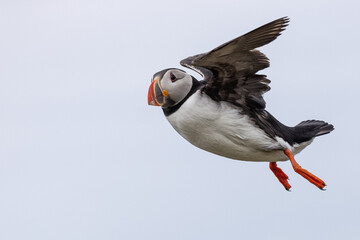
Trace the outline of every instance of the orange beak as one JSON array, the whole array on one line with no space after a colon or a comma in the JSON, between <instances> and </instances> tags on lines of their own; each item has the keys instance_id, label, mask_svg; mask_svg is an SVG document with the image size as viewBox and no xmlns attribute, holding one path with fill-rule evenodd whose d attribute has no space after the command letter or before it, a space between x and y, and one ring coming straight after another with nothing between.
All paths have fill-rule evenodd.
<instances>
[{"instance_id":1,"label":"orange beak","mask_svg":"<svg viewBox=\"0 0 360 240\"><path fill-rule=\"evenodd\" d=\"M167 97L168 97L168 93L167 91L162 89L159 78L157 76L152 82L149 88L148 95L148 104L151 105L156 106L160 106L164 105Z\"/></svg>"},{"instance_id":2,"label":"orange beak","mask_svg":"<svg viewBox=\"0 0 360 240\"><path fill-rule=\"evenodd\" d=\"M159 106L161 105L156 101L155 90L155 84L157 83L157 79L156 79L154 80L153 80L149 88L148 95L148 105Z\"/></svg>"}]
</instances>

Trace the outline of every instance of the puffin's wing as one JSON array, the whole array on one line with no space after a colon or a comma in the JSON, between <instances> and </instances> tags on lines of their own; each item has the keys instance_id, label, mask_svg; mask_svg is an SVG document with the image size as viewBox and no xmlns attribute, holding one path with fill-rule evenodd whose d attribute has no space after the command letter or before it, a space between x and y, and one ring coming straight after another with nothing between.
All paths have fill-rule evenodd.
<instances>
[{"instance_id":1,"label":"puffin's wing","mask_svg":"<svg viewBox=\"0 0 360 240\"><path fill-rule=\"evenodd\" d=\"M254 49L269 43L278 37L288 24L290 18L284 17L277 20L273 21L218 47L207 53L196 55L182 60L181 64L198 72L204 77L205 85L203 91L215 100L222 101L227 101L244 107L265 109L265 101L261 95L271 89L268 85L270 82L265 75L258 75L257 72L269 66L269 60L264 54L259 51Z\"/></svg>"}]
</instances>

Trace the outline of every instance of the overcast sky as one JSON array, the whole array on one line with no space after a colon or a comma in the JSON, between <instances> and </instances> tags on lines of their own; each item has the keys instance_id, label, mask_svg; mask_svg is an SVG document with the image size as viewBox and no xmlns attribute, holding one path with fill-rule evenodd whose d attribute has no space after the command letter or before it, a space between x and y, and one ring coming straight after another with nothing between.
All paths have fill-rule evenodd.
<instances>
[{"instance_id":1,"label":"overcast sky","mask_svg":"<svg viewBox=\"0 0 360 240\"><path fill-rule=\"evenodd\" d=\"M70 240L74 239L99 240L125 239L132 240L154 239L158 240L277 239L359 239L360 214L359 147L359 95L360 79L359 64L360 22L358 1L241 1L237 0L207 1L109 1L38 1L2 0L0 4L0 240ZM193 146L179 136L163 116L161 108L147 106L147 92L152 74L167 67L180 67L179 61L189 56L204 52L266 23L284 16L289 16L291 20L287 30L275 41L260 49L271 59L271 67L263 71L271 81L272 90L265 95L268 110L284 124L293 125L307 119L319 119L335 124L335 131L318 139L295 158L301 165L324 180L328 185L326 191L321 191L293 171L289 162L278 164L290 176L291 192L285 191L268 167L268 163L253 163L231 160L208 153Z\"/></svg>"}]
</instances>

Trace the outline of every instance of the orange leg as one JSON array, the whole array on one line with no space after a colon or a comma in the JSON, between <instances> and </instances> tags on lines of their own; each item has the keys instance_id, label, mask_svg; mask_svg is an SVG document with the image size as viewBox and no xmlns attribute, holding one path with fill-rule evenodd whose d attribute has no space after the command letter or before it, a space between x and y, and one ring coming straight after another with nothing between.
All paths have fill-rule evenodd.
<instances>
[{"instance_id":1,"label":"orange leg","mask_svg":"<svg viewBox=\"0 0 360 240\"><path fill-rule=\"evenodd\" d=\"M277 166L276 162L271 162L270 161L269 166L271 170L275 175L283 186L284 186L287 191L291 188L291 186L288 182L288 176L279 168Z\"/></svg>"},{"instance_id":2,"label":"orange leg","mask_svg":"<svg viewBox=\"0 0 360 240\"><path fill-rule=\"evenodd\" d=\"M296 162L292 153L289 149L284 150L284 152L288 157L293 167L294 171L302 176L310 182L322 190L326 186L325 182L311 173L304 169Z\"/></svg>"}]
</instances>

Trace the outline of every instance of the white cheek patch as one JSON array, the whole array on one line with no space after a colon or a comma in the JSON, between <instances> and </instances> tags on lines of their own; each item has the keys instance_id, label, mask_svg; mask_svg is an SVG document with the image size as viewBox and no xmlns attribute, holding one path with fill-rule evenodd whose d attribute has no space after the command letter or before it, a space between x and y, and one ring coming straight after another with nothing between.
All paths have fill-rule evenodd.
<instances>
[{"instance_id":1,"label":"white cheek patch","mask_svg":"<svg viewBox=\"0 0 360 240\"><path fill-rule=\"evenodd\" d=\"M169 96L170 99L177 103L184 99L186 96L190 91L192 87L192 79L190 75L187 75L183 78L177 80L173 82L170 79L170 77L166 78L167 73L162 80L161 82L162 88L168 92Z\"/></svg>"}]
</instances>

